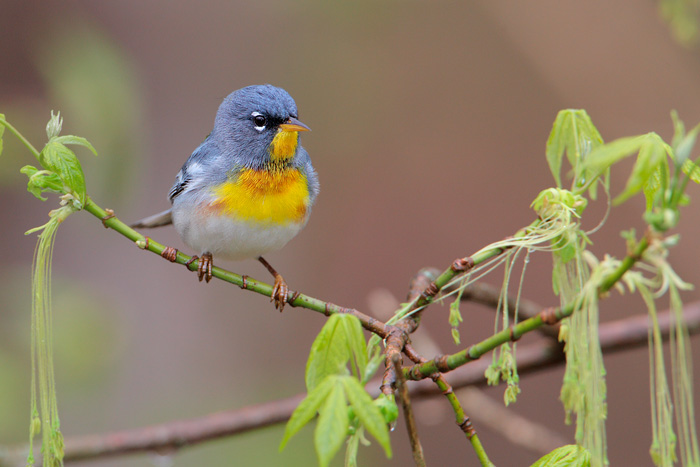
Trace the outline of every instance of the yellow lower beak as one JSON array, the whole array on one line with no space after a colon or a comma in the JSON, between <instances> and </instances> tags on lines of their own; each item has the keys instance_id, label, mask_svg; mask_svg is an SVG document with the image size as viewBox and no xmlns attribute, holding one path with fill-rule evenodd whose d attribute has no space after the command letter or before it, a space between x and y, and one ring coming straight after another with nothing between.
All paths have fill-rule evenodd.
<instances>
[{"instance_id":1,"label":"yellow lower beak","mask_svg":"<svg viewBox=\"0 0 700 467\"><path fill-rule=\"evenodd\" d=\"M296 132L303 131L312 131L309 127L294 117L291 117L283 123L278 126L283 131L292 132L292 131Z\"/></svg>"}]
</instances>

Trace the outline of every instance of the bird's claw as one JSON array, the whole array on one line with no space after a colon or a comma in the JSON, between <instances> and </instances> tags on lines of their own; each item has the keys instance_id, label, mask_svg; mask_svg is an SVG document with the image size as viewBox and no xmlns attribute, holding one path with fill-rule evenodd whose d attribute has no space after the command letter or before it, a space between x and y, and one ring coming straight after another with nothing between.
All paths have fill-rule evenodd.
<instances>
[{"instance_id":1,"label":"bird's claw","mask_svg":"<svg viewBox=\"0 0 700 467\"><path fill-rule=\"evenodd\" d=\"M286 303L287 303L289 295L289 289L286 283L281 275L277 274L275 277L275 280L271 296L271 301L275 302L275 308L282 312Z\"/></svg>"},{"instance_id":2,"label":"bird's claw","mask_svg":"<svg viewBox=\"0 0 700 467\"><path fill-rule=\"evenodd\" d=\"M198 276L200 282L204 279L206 279L207 284L212 278L213 256L209 253L205 253L199 258L197 270Z\"/></svg>"}]
</instances>

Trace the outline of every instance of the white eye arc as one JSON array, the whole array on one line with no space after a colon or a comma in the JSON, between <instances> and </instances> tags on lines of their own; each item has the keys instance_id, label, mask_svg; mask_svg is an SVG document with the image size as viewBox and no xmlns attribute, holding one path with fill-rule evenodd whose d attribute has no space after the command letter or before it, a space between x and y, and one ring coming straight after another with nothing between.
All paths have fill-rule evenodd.
<instances>
[{"instance_id":1,"label":"white eye arc","mask_svg":"<svg viewBox=\"0 0 700 467\"><path fill-rule=\"evenodd\" d=\"M267 122L267 120L265 116L259 112L255 111L251 113L255 127L256 130L261 132L265 129Z\"/></svg>"}]
</instances>

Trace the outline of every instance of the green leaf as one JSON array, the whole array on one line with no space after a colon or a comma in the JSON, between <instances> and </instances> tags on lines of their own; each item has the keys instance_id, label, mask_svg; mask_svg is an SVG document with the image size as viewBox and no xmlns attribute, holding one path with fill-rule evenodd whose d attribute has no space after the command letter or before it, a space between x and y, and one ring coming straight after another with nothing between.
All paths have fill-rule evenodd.
<instances>
[{"instance_id":1,"label":"green leaf","mask_svg":"<svg viewBox=\"0 0 700 467\"><path fill-rule=\"evenodd\" d=\"M674 134L672 138L672 143L671 143L674 148L677 148L685 136L685 128L684 124L680 119L676 110L674 108L670 113L673 124L674 130Z\"/></svg>"},{"instance_id":2,"label":"green leaf","mask_svg":"<svg viewBox=\"0 0 700 467\"><path fill-rule=\"evenodd\" d=\"M451 329L453 340L456 344L460 345L460 337L458 327L463 320L460 310L461 293L464 289L461 289L459 295L450 305L450 311L448 321L452 329Z\"/></svg>"},{"instance_id":3,"label":"green leaf","mask_svg":"<svg viewBox=\"0 0 700 467\"><path fill-rule=\"evenodd\" d=\"M372 334L367 345L367 353L369 356L367 364L363 372L362 383L365 384L371 379L385 359L379 344L381 339L376 334Z\"/></svg>"},{"instance_id":4,"label":"green leaf","mask_svg":"<svg viewBox=\"0 0 700 467\"><path fill-rule=\"evenodd\" d=\"M82 146L88 149L96 156L98 155L96 150L91 143L84 138L76 136L70 135L66 135L62 136L54 137L53 142L54 142L66 145L70 144L75 145Z\"/></svg>"},{"instance_id":5,"label":"green leaf","mask_svg":"<svg viewBox=\"0 0 700 467\"><path fill-rule=\"evenodd\" d=\"M338 375L347 374L346 364L353 358L353 370L359 379L367 368L368 362L367 352L360 322L356 317L346 314L336 314L331 316L318 335L312 346L306 369L306 382L308 390L311 390L328 375Z\"/></svg>"},{"instance_id":6,"label":"green leaf","mask_svg":"<svg viewBox=\"0 0 700 467\"><path fill-rule=\"evenodd\" d=\"M552 451L535 462L531 467L590 467L590 453L584 448L578 445L566 445Z\"/></svg>"},{"instance_id":7,"label":"green leaf","mask_svg":"<svg viewBox=\"0 0 700 467\"><path fill-rule=\"evenodd\" d=\"M349 359L348 347L343 327L340 326L341 322L341 315L335 314L330 317L317 336L312 345L306 368L305 380L308 391L312 391L316 386L328 376L346 373L345 366Z\"/></svg>"},{"instance_id":8,"label":"green leaf","mask_svg":"<svg viewBox=\"0 0 700 467\"><path fill-rule=\"evenodd\" d=\"M63 193L63 183L59 177L55 173L47 171L40 171L36 168L30 165L28 165L21 168L20 172L28 176L29 178L27 190L36 197L45 202L47 198L43 197L42 194L45 191L49 191L59 193Z\"/></svg>"},{"instance_id":9,"label":"green leaf","mask_svg":"<svg viewBox=\"0 0 700 467\"><path fill-rule=\"evenodd\" d=\"M563 110L558 113L549 136L546 146L546 158L550 169L557 185L560 189L562 187L560 174L562 162L566 145L566 140L565 135L570 134L570 125L571 121L567 116L568 111Z\"/></svg>"},{"instance_id":10,"label":"green leaf","mask_svg":"<svg viewBox=\"0 0 700 467\"><path fill-rule=\"evenodd\" d=\"M80 204L77 208L82 208L86 200L86 192L84 176L80 162L74 153L64 145L54 141L49 141L40 153L40 161L43 167L52 172L58 175L67 189L77 200Z\"/></svg>"},{"instance_id":11,"label":"green leaf","mask_svg":"<svg viewBox=\"0 0 700 467\"><path fill-rule=\"evenodd\" d=\"M315 444L320 466L327 466L342 445L346 437L349 423L348 416L348 411L343 387L340 383L340 378L330 378L333 382L332 388L319 412L320 413L315 432Z\"/></svg>"},{"instance_id":12,"label":"green leaf","mask_svg":"<svg viewBox=\"0 0 700 467\"><path fill-rule=\"evenodd\" d=\"M330 392L337 384L337 377L328 377L312 391L306 397L295 410L292 415L286 426L284 436L280 446L280 451L285 447L290 438L294 435L313 418L315 417L318 410L324 402Z\"/></svg>"},{"instance_id":13,"label":"green leaf","mask_svg":"<svg viewBox=\"0 0 700 467\"><path fill-rule=\"evenodd\" d=\"M651 211L658 194L663 194L668 183L668 171L667 164L661 164L653 173L651 177L643 184L643 191L646 202L646 207L647 213Z\"/></svg>"},{"instance_id":14,"label":"green leaf","mask_svg":"<svg viewBox=\"0 0 700 467\"><path fill-rule=\"evenodd\" d=\"M680 165L684 164L689 159L696 142L698 131L700 127L695 127L678 145L675 149L675 159L677 164Z\"/></svg>"},{"instance_id":15,"label":"green leaf","mask_svg":"<svg viewBox=\"0 0 700 467\"><path fill-rule=\"evenodd\" d=\"M687 135L685 132L685 128L683 122L678 117L677 113L674 109L671 113L671 117L674 125L674 135L672 141L672 146L674 150L676 165L683 165L688 160L689 160L699 132L700 132L700 124L695 126Z\"/></svg>"},{"instance_id":16,"label":"green leaf","mask_svg":"<svg viewBox=\"0 0 700 467\"><path fill-rule=\"evenodd\" d=\"M582 186L587 182L588 175L581 164L585 159L590 151L601 145L604 141L585 110L568 109L559 111L546 145L546 156L551 171L559 188L562 188L560 172L564 153L566 153L567 159L574 170L574 186ZM596 197L593 190L593 197Z\"/></svg>"},{"instance_id":17,"label":"green leaf","mask_svg":"<svg viewBox=\"0 0 700 467\"><path fill-rule=\"evenodd\" d=\"M350 377L344 377L342 379L348 399L355 412L357 417L369 433L376 438L379 443L384 449L387 457L391 457L392 455L388 429L383 415L379 407L374 404L372 399L361 385L357 379Z\"/></svg>"},{"instance_id":18,"label":"green leaf","mask_svg":"<svg viewBox=\"0 0 700 467\"><path fill-rule=\"evenodd\" d=\"M627 137L618 139L599 147L591 152L587 158L585 164L587 169L599 174L618 161L622 159L638 152L645 140L646 135L641 136Z\"/></svg>"},{"instance_id":19,"label":"green leaf","mask_svg":"<svg viewBox=\"0 0 700 467\"><path fill-rule=\"evenodd\" d=\"M682 171L694 182L700 184L700 167L691 160L686 160L682 167Z\"/></svg>"},{"instance_id":20,"label":"green leaf","mask_svg":"<svg viewBox=\"0 0 700 467\"><path fill-rule=\"evenodd\" d=\"M384 422L387 424L391 424L397 420L398 416L398 407L394 399L394 395L388 396L382 393L374 400L374 404L378 407L382 414L384 418Z\"/></svg>"},{"instance_id":21,"label":"green leaf","mask_svg":"<svg viewBox=\"0 0 700 467\"><path fill-rule=\"evenodd\" d=\"M3 133L4 135L5 126L1 124L0 125L0 155L2 154L3 148ZM5 116L4 114L0 114L0 121L4 122L5 121Z\"/></svg>"},{"instance_id":22,"label":"green leaf","mask_svg":"<svg viewBox=\"0 0 700 467\"><path fill-rule=\"evenodd\" d=\"M658 135L651 133L645 139L644 143L641 145L638 156L624 191L613 200L613 204L620 204L641 190L653 175L655 171L659 170L662 164L668 164L666 159L667 147L670 154L672 152L669 146L664 143Z\"/></svg>"},{"instance_id":23,"label":"green leaf","mask_svg":"<svg viewBox=\"0 0 700 467\"><path fill-rule=\"evenodd\" d=\"M354 358L354 364L355 374L358 379L362 379L363 375L368 363L368 357L363 333L361 323L357 317L348 314L338 315L345 334L349 352Z\"/></svg>"}]
</instances>

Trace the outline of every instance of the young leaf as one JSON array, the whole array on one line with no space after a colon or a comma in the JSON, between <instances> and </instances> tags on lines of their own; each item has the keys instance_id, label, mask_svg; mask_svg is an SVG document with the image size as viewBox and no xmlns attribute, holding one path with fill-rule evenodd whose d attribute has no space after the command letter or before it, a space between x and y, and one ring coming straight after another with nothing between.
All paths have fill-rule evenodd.
<instances>
[{"instance_id":1,"label":"young leaf","mask_svg":"<svg viewBox=\"0 0 700 467\"><path fill-rule=\"evenodd\" d=\"M348 399L357 417L368 432L373 435L384 449L386 454L389 459L392 455L389 434L387 425L380 409L374 404L372 399L361 385L357 379L348 376L342 379Z\"/></svg>"},{"instance_id":2,"label":"young leaf","mask_svg":"<svg viewBox=\"0 0 700 467\"><path fill-rule=\"evenodd\" d=\"M670 113L673 124L674 130L674 134L672 138L672 143L671 143L674 148L677 148L685 136L685 128L684 124L680 119L676 110L674 108Z\"/></svg>"},{"instance_id":3,"label":"young leaf","mask_svg":"<svg viewBox=\"0 0 700 467\"><path fill-rule=\"evenodd\" d=\"M396 403L393 395L389 396L382 393L373 401L374 405L378 407L384 418L385 424L390 424L396 421L398 417L398 407Z\"/></svg>"},{"instance_id":4,"label":"young leaf","mask_svg":"<svg viewBox=\"0 0 700 467\"><path fill-rule=\"evenodd\" d=\"M344 314L338 316L347 341L349 355L353 355L356 371L356 375L359 379L363 379L363 373L367 367L368 359L365 342L360 321L355 316Z\"/></svg>"},{"instance_id":5,"label":"young leaf","mask_svg":"<svg viewBox=\"0 0 700 467\"><path fill-rule=\"evenodd\" d=\"M651 212L654 206L654 203L658 195L663 195L665 188L668 184L669 174L667 162L666 164L660 164L657 168L643 185L643 191L646 202L646 208L647 212Z\"/></svg>"},{"instance_id":6,"label":"young leaf","mask_svg":"<svg viewBox=\"0 0 700 467\"><path fill-rule=\"evenodd\" d=\"M85 204L86 198L86 193L84 175L79 161L75 154L63 144L54 141L46 144L40 154L40 161L43 167L59 176L65 186L80 203L79 209Z\"/></svg>"},{"instance_id":7,"label":"young leaf","mask_svg":"<svg viewBox=\"0 0 700 467\"><path fill-rule=\"evenodd\" d=\"M36 197L45 202L47 198L43 197L42 194L45 191L49 191L59 193L63 193L63 184L60 178L55 173L47 171L40 171L32 166L28 165L21 168L20 172L28 176L29 178L27 190Z\"/></svg>"},{"instance_id":8,"label":"young leaf","mask_svg":"<svg viewBox=\"0 0 700 467\"><path fill-rule=\"evenodd\" d=\"M623 202L633 195L640 191L662 164L668 164L666 158L667 146L669 154L672 152L669 147L663 142L659 136L654 133L650 133L649 135L645 136L645 140L640 148L638 156L624 191L613 200L613 204L619 204Z\"/></svg>"},{"instance_id":9,"label":"young leaf","mask_svg":"<svg viewBox=\"0 0 700 467\"><path fill-rule=\"evenodd\" d=\"M589 174L584 170L581 164L589 152L604 143L601 136L585 110L568 109L559 111L546 145L546 155L548 163L556 182L558 188L562 188L560 174L563 156L566 151L567 159L574 170L575 177L574 186L584 185ZM595 192L592 190L592 197L595 198Z\"/></svg>"},{"instance_id":10,"label":"young leaf","mask_svg":"<svg viewBox=\"0 0 700 467\"><path fill-rule=\"evenodd\" d=\"M459 295L450 305L450 311L448 321L452 329L451 329L453 340L458 346L460 343L460 337L458 328L463 319L461 314L459 304L460 306L461 294L464 289L460 289Z\"/></svg>"},{"instance_id":11,"label":"young leaf","mask_svg":"<svg viewBox=\"0 0 700 467\"><path fill-rule=\"evenodd\" d=\"M570 133L570 118L567 118L569 111L563 110L558 113L549 136L546 146L546 158L550 169L556 182L558 188L562 188L561 181L561 174L560 176L562 161L566 145L566 135Z\"/></svg>"},{"instance_id":12,"label":"young leaf","mask_svg":"<svg viewBox=\"0 0 700 467\"><path fill-rule=\"evenodd\" d=\"M306 373L305 377L307 390L311 391L322 381L328 376L342 374L346 371L345 366L350 357L346 335L342 315L336 314L330 317L313 342L306 368Z\"/></svg>"},{"instance_id":13,"label":"young leaf","mask_svg":"<svg viewBox=\"0 0 700 467\"><path fill-rule=\"evenodd\" d=\"M5 126L1 124L0 125L0 155L2 154L3 146L3 136L5 128ZM5 117L4 114L0 114L0 121L5 121Z\"/></svg>"},{"instance_id":14,"label":"young leaf","mask_svg":"<svg viewBox=\"0 0 700 467\"><path fill-rule=\"evenodd\" d=\"M292 415L286 426L284 436L279 448L280 452L286 445L290 438L294 435L313 418L315 417L318 410L324 402L330 392L336 385L337 381L337 377L328 377L311 391L295 410Z\"/></svg>"},{"instance_id":15,"label":"young leaf","mask_svg":"<svg viewBox=\"0 0 700 467\"><path fill-rule=\"evenodd\" d=\"M682 171L694 182L700 184L700 167L691 160L686 160L682 167Z\"/></svg>"},{"instance_id":16,"label":"young leaf","mask_svg":"<svg viewBox=\"0 0 700 467\"><path fill-rule=\"evenodd\" d=\"M96 156L98 155L96 149L84 138L76 136L70 135L66 135L62 136L54 137L53 142L54 142L66 145L70 144L75 145L82 146L88 149Z\"/></svg>"},{"instance_id":17,"label":"young leaf","mask_svg":"<svg viewBox=\"0 0 700 467\"><path fill-rule=\"evenodd\" d=\"M60 116L60 110L55 116L52 109L51 113L51 117L46 127L46 131L48 140L50 141L59 135L62 129L63 120Z\"/></svg>"},{"instance_id":18,"label":"young leaf","mask_svg":"<svg viewBox=\"0 0 700 467\"><path fill-rule=\"evenodd\" d=\"M363 372L362 383L365 384L369 381L376 372L381 364L384 362L384 356L381 350L379 343L381 339L376 334L372 334L368 342L367 347L368 361Z\"/></svg>"},{"instance_id":19,"label":"young leaf","mask_svg":"<svg viewBox=\"0 0 700 467\"><path fill-rule=\"evenodd\" d=\"M630 137L621 138L594 149L586 159L585 164L586 168L590 170L596 174L600 174L616 162L622 159L638 152L645 140L646 135Z\"/></svg>"},{"instance_id":20,"label":"young leaf","mask_svg":"<svg viewBox=\"0 0 700 467\"><path fill-rule=\"evenodd\" d=\"M330 378L333 382L332 388L319 412L320 413L315 432L315 446L319 460L319 464L323 467L328 465L341 446L346 437L349 423L347 406L343 387L340 383L340 378Z\"/></svg>"},{"instance_id":21,"label":"young leaf","mask_svg":"<svg viewBox=\"0 0 700 467\"><path fill-rule=\"evenodd\" d=\"M590 467L590 454L586 449L578 445L566 445L552 451L544 456L534 463L531 467Z\"/></svg>"},{"instance_id":22,"label":"young leaf","mask_svg":"<svg viewBox=\"0 0 700 467\"><path fill-rule=\"evenodd\" d=\"M691 131L686 134L685 133L683 122L678 119L677 113L674 110L671 115L674 123L674 136L672 140L672 147L674 148L675 160L676 165L683 165L686 161L690 159L691 154L696 142L697 137L700 130L700 124L695 126Z\"/></svg>"}]
</instances>

